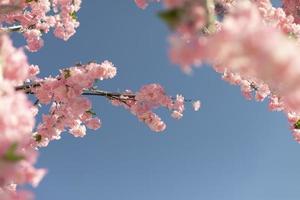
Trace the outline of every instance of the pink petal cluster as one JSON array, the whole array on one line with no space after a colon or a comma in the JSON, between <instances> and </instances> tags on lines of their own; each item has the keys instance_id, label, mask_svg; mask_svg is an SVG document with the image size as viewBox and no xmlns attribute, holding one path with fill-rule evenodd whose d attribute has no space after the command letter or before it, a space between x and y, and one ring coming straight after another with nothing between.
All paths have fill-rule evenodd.
<instances>
[{"instance_id":1,"label":"pink petal cluster","mask_svg":"<svg viewBox=\"0 0 300 200\"><path fill-rule=\"evenodd\" d=\"M125 97L120 100L113 99L111 104L118 106L123 106L127 109L141 121L147 124L151 130L158 132L163 131L166 127L165 123L151 110L161 107L164 107L168 109L172 112L171 116L176 119L180 119L183 115L184 107L184 97L180 95L177 95L176 99L172 99L171 97L167 96L162 86L158 84L149 84L142 87L139 92L135 94L133 99L131 98ZM130 91L128 94L132 94Z\"/></svg>"},{"instance_id":2,"label":"pink petal cluster","mask_svg":"<svg viewBox=\"0 0 300 200\"><path fill-rule=\"evenodd\" d=\"M199 65L203 59L206 50L205 46L206 39L214 33L207 34L203 34L203 30L205 33L205 26L200 26L194 29L182 29L189 31L182 32L180 27L185 26L190 26L191 23L187 21L182 19L190 18L194 19L194 24L204 24L206 18L204 15L201 19L201 16L197 21L197 17L190 17L191 12L181 12L183 13L181 17L175 30L175 34L171 37L170 42L171 46L170 51L170 57L173 62L180 65L185 72L190 72L191 70L190 65ZM282 8L274 8L269 0L254 0L252 7L256 6L259 11L260 15L258 18L264 23L259 23L256 27L262 26L273 27L274 29L278 29L275 34L278 34L278 30L279 30L290 38L296 39L299 43L300 30L300 26L294 22L294 18L286 14ZM238 1L217 1L223 5L222 9L227 9L226 13L227 15L231 13L237 9ZM229 20L217 21L215 21L216 30L221 30L224 22ZM182 5L182 9L185 10L187 9L186 3ZM189 5L194 3L187 1L185 2L189 2ZM229 17L226 15L225 19ZM233 29L234 28L234 24L232 24Z\"/></svg>"},{"instance_id":3,"label":"pink petal cluster","mask_svg":"<svg viewBox=\"0 0 300 200\"><path fill-rule=\"evenodd\" d=\"M82 93L87 89L92 89L95 81L113 78L116 74L116 68L109 61L105 61L100 64L92 62L85 65L80 65L61 70L61 74L54 78L48 78L39 81L41 86L33 88L31 89L42 104L47 104L52 103L49 114L42 117L42 123L38 125L35 135L37 146L47 146L51 140L59 139L62 132L66 129L73 135L76 137L83 137L86 133L86 127L96 130L102 125L99 119L93 116L91 111L92 107L90 100L83 96Z\"/></svg>"},{"instance_id":4,"label":"pink petal cluster","mask_svg":"<svg viewBox=\"0 0 300 200\"><path fill-rule=\"evenodd\" d=\"M191 65L198 66L204 62L210 62L216 71L223 74L223 79L234 85L239 85L242 93L246 99L252 99L254 95L257 101L261 101L268 97L270 110L282 111L288 115L294 114L296 120L290 122L296 140L300 142L300 120L298 128L293 125L299 120L300 106L300 84L299 80L300 72L300 59L298 55L300 38L299 13L299 1L283 0L283 8L275 8L269 0L258 0L241 2L236 0L226 1L220 0L214 5L195 4L194 0L164 0L166 7L166 13L175 11L180 13L180 15L167 15L173 20L175 20L176 27L172 29L174 33L170 38L171 47L169 53L171 60L175 63L180 65L184 72L190 73L192 69ZM215 13L209 12L209 5L212 9L215 5ZM216 27L210 30L210 26Z\"/></svg>"},{"instance_id":5,"label":"pink petal cluster","mask_svg":"<svg viewBox=\"0 0 300 200\"><path fill-rule=\"evenodd\" d=\"M298 0L283 0L283 8L285 12L289 15L292 15L293 16L296 23L300 23L300 1Z\"/></svg>"},{"instance_id":6,"label":"pink petal cluster","mask_svg":"<svg viewBox=\"0 0 300 200\"><path fill-rule=\"evenodd\" d=\"M31 146L32 140L32 131L35 122L34 118L33 107L26 95L22 92L15 91L15 85L24 82L29 76L29 67L27 63L27 59L22 49L15 49L12 45L12 43L7 35L0 35L0 145L0 199L10 200L21 199L31 199L32 195L26 192L22 192L16 191L16 185L29 183L36 187L46 172L44 169L36 169L33 165L35 164L37 156L37 151Z\"/></svg>"},{"instance_id":7,"label":"pink petal cluster","mask_svg":"<svg viewBox=\"0 0 300 200\"><path fill-rule=\"evenodd\" d=\"M82 95L96 90L94 86L95 81L113 78L116 74L116 69L110 62L106 61L100 64L92 62L85 65L79 65L61 70L59 75L54 78L50 77L42 79L36 77L39 72L39 66L28 64L27 58L22 49L15 49L6 32L21 32L27 41L27 48L31 51L37 51L44 45L43 34L48 32L54 27L54 35L66 41L75 33L75 29L79 26L76 15L80 8L81 0L0 0L0 125L0 200L26 200L33 199L33 195L29 192L17 190L17 186L23 184L29 184L36 187L46 173L46 169L38 169L34 167L37 157L37 147L47 146L50 141L60 138L62 132L66 130L76 137L83 137L86 133L86 127L96 130L101 127L101 120L93 115L91 102ZM123 105L154 131L163 131L166 127L165 123L151 110L164 106L172 112L171 116L177 119L182 118L185 100L180 94L173 98L166 95L163 88L157 84L143 86L138 93L134 94L134 98L129 98L126 93L122 96L115 99L111 96L106 96L116 104ZM189 34L204 25L205 16L202 7L190 7L191 14L181 25L178 31ZM35 122L34 118L38 111L37 107L33 106L24 93L36 95L38 101L34 104L51 104L49 114L42 114L42 121L33 132ZM169 7L179 6L180 1L166 1ZM140 7L145 8L150 1L135 1ZM194 109L199 110L200 102L194 102Z\"/></svg>"},{"instance_id":8,"label":"pink petal cluster","mask_svg":"<svg viewBox=\"0 0 300 200\"><path fill-rule=\"evenodd\" d=\"M33 194L27 191L17 191L16 193L16 186L15 184L11 184L3 188L0 188L0 199L3 200L33 200Z\"/></svg>"},{"instance_id":9,"label":"pink petal cluster","mask_svg":"<svg viewBox=\"0 0 300 200\"><path fill-rule=\"evenodd\" d=\"M300 82L298 78L300 73L299 68L300 60L297 53L300 48L297 46L281 32L270 26L264 25L256 7L248 4L241 4L225 19L221 30L208 39L206 46L206 59L219 64L215 66L219 72L227 69L238 74L246 79L256 79L258 83L261 82L268 85L259 87L262 93L269 90L268 88L282 98L287 110L291 110L296 112L300 112L299 102L297 96Z\"/></svg>"},{"instance_id":10,"label":"pink petal cluster","mask_svg":"<svg viewBox=\"0 0 300 200\"><path fill-rule=\"evenodd\" d=\"M28 71L29 67L28 65L27 58L22 49L15 49L12 44L12 42L7 35L0 35L0 65L2 66L0 70L2 73L3 78L12 82L15 84L19 84L23 82L28 76Z\"/></svg>"},{"instance_id":11,"label":"pink petal cluster","mask_svg":"<svg viewBox=\"0 0 300 200\"><path fill-rule=\"evenodd\" d=\"M3 24L20 25L19 32L22 32L27 42L27 48L31 51L36 51L42 47L44 43L41 37L43 34L49 32L50 28L53 27L55 36L62 39L67 40L76 32L75 29L80 25L76 18L76 14L80 8L81 0L55 0L51 1L47 0L18 0L2 1L0 3L0 9L1 5L7 9L9 9L5 12L0 13L0 23ZM16 7L18 9L12 9ZM52 15L49 13L53 13Z\"/></svg>"},{"instance_id":12,"label":"pink petal cluster","mask_svg":"<svg viewBox=\"0 0 300 200\"><path fill-rule=\"evenodd\" d=\"M32 137L32 131L34 124L34 116L31 110L32 106L23 92L15 92L14 88L9 82L1 82L0 87L0 133L1 131L0 140L1 145L0 152L0 158L1 162L0 171L0 188L5 187L11 183L20 184L30 183L35 187L45 174L45 170L41 169L35 169L32 165L36 162L37 152L31 145ZM8 116L7 113L11 113Z\"/></svg>"},{"instance_id":13,"label":"pink petal cluster","mask_svg":"<svg viewBox=\"0 0 300 200\"><path fill-rule=\"evenodd\" d=\"M290 38L296 39L298 43L299 42L300 36L300 25L295 21L293 16L285 12L284 8L274 8L269 0L257 0L253 1L257 7L261 15L264 22L268 24L268 25L280 30Z\"/></svg>"},{"instance_id":14,"label":"pink petal cluster","mask_svg":"<svg viewBox=\"0 0 300 200\"><path fill-rule=\"evenodd\" d=\"M189 37L189 38L188 42L184 37L179 37L179 35L172 35L169 40L171 45L171 47L169 50L169 56L172 62L180 65L182 71L188 74L190 74L192 71L191 65L200 65L202 62L203 55L205 50L202 43L205 42L204 38L200 40L199 39L198 37Z\"/></svg>"},{"instance_id":15,"label":"pink petal cluster","mask_svg":"<svg viewBox=\"0 0 300 200\"><path fill-rule=\"evenodd\" d=\"M195 111L198 111L199 110L201 106L201 102L199 100L194 102L192 103L194 104L192 104Z\"/></svg>"},{"instance_id":16,"label":"pink petal cluster","mask_svg":"<svg viewBox=\"0 0 300 200\"><path fill-rule=\"evenodd\" d=\"M76 14L80 8L81 0L55 0L51 2L53 3L54 10L56 13L59 9L60 10L60 14L55 16L56 23L54 33L55 36L64 40L68 40L76 31L74 30L79 26L79 22L76 19Z\"/></svg>"},{"instance_id":17,"label":"pink petal cluster","mask_svg":"<svg viewBox=\"0 0 300 200\"><path fill-rule=\"evenodd\" d=\"M300 83L298 78L300 74L299 68L300 60L298 55L299 47L280 30L275 29L273 25L265 25L260 14L254 5L249 4L239 4L223 22L222 29L208 39L205 47L207 51L204 59L218 63L215 67L218 72L227 72L227 79L233 79L234 82L240 85L244 94L249 97L252 91L256 91L256 99L260 101L269 96L270 102L269 107L273 110L283 110L289 117L290 113L295 113L297 120L290 121L294 137L299 142L299 127L295 128L294 125L299 119L300 107L300 100L299 95ZM228 76L227 70L235 74ZM237 77L231 76L240 76L240 82Z\"/></svg>"},{"instance_id":18,"label":"pink petal cluster","mask_svg":"<svg viewBox=\"0 0 300 200\"><path fill-rule=\"evenodd\" d=\"M300 115L294 112L290 112L288 113L287 114L288 121L290 125L290 129L292 130L293 136L296 142L300 143L300 136L299 121Z\"/></svg>"}]
</instances>

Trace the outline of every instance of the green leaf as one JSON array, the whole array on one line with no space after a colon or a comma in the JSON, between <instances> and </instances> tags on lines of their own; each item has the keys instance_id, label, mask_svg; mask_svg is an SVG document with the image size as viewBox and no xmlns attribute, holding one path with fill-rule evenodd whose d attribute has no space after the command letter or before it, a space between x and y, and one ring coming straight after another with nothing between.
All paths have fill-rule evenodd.
<instances>
[{"instance_id":1,"label":"green leaf","mask_svg":"<svg viewBox=\"0 0 300 200\"><path fill-rule=\"evenodd\" d=\"M65 69L63 70L64 76L65 80L66 79L70 77L71 77L71 71L69 69Z\"/></svg>"},{"instance_id":2,"label":"green leaf","mask_svg":"<svg viewBox=\"0 0 300 200\"><path fill-rule=\"evenodd\" d=\"M34 134L34 138L36 142L40 142L42 140L42 136L40 134L36 134L35 136Z\"/></svg>"},{"instance_id":3,"label":"green leaf","mask_svg":"<svg viewBox=\"0 0 300 200\"><path fill-rule=\"evenodd\" d=\"M72 18L73 20L77 20L77 18L78 20L77 15L75 11L69 14Z\"/></svg>"},{"instance_id":4,"label":"green leaf","mask_svg":"<svg viewBox=\"0 0 300 200\"><path fill-rule=\"evenodd\" d=\"M25 158L24 156L16 154L17 147L18 145L17 143L13 143L7 150L5 154L3 155L3 159L7 161L13 162L17 162Z\"/></svg>"},{"instance_id":5,"label":"green leaf","mask_svg":"<svg viewBox=\"0 0 300 200\"><path fill-rule=\"evenodd\" d=\"M26 3L30 3L34 1L34 2L38 2L38 0L26 0Z\"/></svg>"},{"instance_id":6,"label":"green leaf","mask_svg":"<svg viewBox=\"0 0 300 200\"><path fill-rule=\"evenodd\" d=\"M96 116L96 113L91 109L85 112L88 114L91 114L92 116Z\"/></svg>"},{"instance_id":7,"label":"green leaf","mask_svg":"<svg viewBox=\"0 0 300 200\"><path fill-rule=\"evenodd\" d=\"M184 13L184 10L179 8L173 8L175 9L171 9L164 11L162 11L158 13L159 18L163 20L171 29L175 29L179 24Z\"/></svg>"},{"instance_id":8,"label":"green leaf","mask_svg":"<svg viewBox=\"0 0 300 200\"><path fill-rule=\"evenodd\" d=\"M295 130L296 129L300 129L300 118L294 125Z\"/></svg>"}]
</instances>

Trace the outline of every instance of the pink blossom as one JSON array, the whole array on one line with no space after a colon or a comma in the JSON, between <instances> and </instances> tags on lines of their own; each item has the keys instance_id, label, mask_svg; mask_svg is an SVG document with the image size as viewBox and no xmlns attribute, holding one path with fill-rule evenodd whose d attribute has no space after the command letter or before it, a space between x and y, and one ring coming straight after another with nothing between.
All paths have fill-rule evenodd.
<instances>
[{"instance_id":1,"label":"pink blossom","mask_svg":"<svg viewBox=\"0 0 300 200\"><path fill-rule=\"evenodd\" d=\"M39 69L38 65L30 65L29 68L29 78L31 79L35 79L36 76L40 73L40 69Z\"/></svg>"},{"instance_id":2,"label":"pink blossom","mask_svg":"<svg viewBox=\"0 0 300 200\"><path fill-rule=\"evenodd\" d=\"M70 129L70 133L76 137L82 137L86 135L86 127L83 125L78 125L74 126L74 127Z\"/></svg>"},{"instance_id":3,"label":"pink blossom","mask_svg":"<svg viewBox=\"0 0 300 200\"><path fill-rule=\"evenodd\" d=\"M150 0L135 0L135 2L137 5L139 7L143 9L145 9L148 5L148 1Z\"/></svg>"},{"instance_id":4,"label":"pink blossom","mask_svg":"<svg viewBox=\"0 0 300 200\"><path fill-rule=\"evenodd\" d=\"M34 124L34 114L32 111L32 106L23 92L16 92L14 87L11 81L5 81L7 80L0 81L0 140L1 145L0 150L1 163L0 168L0 198L9 200L14 199L30 199L31 195L26 193L15 191L15 188L7 187L12 184L22 184L29 183L36 186L45 173L45 169L35 169L33 166L36 161L37 153L35 149L30 145L32 140L32 131ZM7 113L11 113L8 116Z\"/></svg>"},{"instance_id":5,"label":"pink blossom","mask_svg":"<svg viewBox=\"0 0 300 200\"><path fill-rule=\"evenodd\" d=\"M147 112L143 113L144 114L138 116L140 120L146 123L152 131L159 132L163 131L166 127L165 123L154 113L152 112Z\"/></svg>"},{"instance_id":6,"label":"pink blossom","mask_svg":"<svg viewBox=\"0 0 300 200\"><path fill-rule=\"evenodd\" d=\"M154 105L152 106L156 106L162 104L164 104L163 103L165 99L165 92L163 88L158 84L151 84L143 86L137 94L135 98L138 101L143 101L148 102L152 104Z\"/></svg>"},{"instance_id":7,"label":"pink blossom","mask_svg":"<svg viewBox=\"0 0 300 200\"><path fill-rule=\"evenodd\" d=\"M15 49L12 44L12 42L8 36L4 35L0 35L0 47L1 63L3 70L3 75L4 79L8 80L16 84L21 83L28 77L28 67L27 58L22 49Z\"/></svg>"},{"instance_id":8,"label":"pink blossom","mask_svg":"<svg viewBox=\"0 0 300 200\"><path fill-rule=\"evenodd\" d=\"M0 12L0 23L13 24L16 22L19 22L21 26L23 34L26 39L27 43L27 48L31 51L36 51L43 46L42 34L49 32L50 28L54 26L54 35L67 41L76 31L75 29L80 25L76 18L76 14L80 8L81 0L66 1L62 1L58 0L52 1L52 6L49 0L29 1L15 1L11 0L1 4L9 5L12 9L5 11L4 16ZM17 2L16 6L14 4ZM2 10L5 8L1 8Z\"/></svg>"},{"instance_id":9,"label":"pink blossom","mask_svg":"<svg viewBox=\"0 0 300 200\"><path fill-rule=\"evenodd\" d=\"M270 93L271 93L269 88L267 84L261 84L256 86L258 87L257 89L255 97L257 101L263 101L266 97L270 95Z\"/></svg>"},{"instance_id":10,"label":"pink blossom","mask_svg":"<svg viewBox=\"0 0 300 200\"><path fill-rule=\"evenodd\" d=\"M298 129L294 129L293 132L293 136L295 141L299 143L300 143L300 130Z\"/></svg>"},{"instance_id":11,"label":"pink blossom","mask_svg":"<svg viewBox=\"0 0 300 200\"><path fill-rule=\"evenodd\" d=\"M26 38L27 43L27 47L30 51L35 52L41 48L43 46L44 42L40 36L41 36L41 32L38 30L29 30L24 33L24 37Z\"/></svg>"},{"instance_id":12,"label":"pink blossom","mask_svg":"<svg viewBox=\"0 0 300 200\"><path fill-rule=\"evenodd\" d=\"M190 65L197 65L201 64L202 59L204 55L204 49L205 40L200 40L196 37L191 37L187 40L186 40L178 35L172 35L169 40L171 45L171 47L169 51L169 55L172 62L181 66L181 68L185 73L190 74L192 70Z\"/></svg>"},{"instance_id":13,"label":"pink blossom","mask_svg":"<svg viewBox=\"0 0 300 200\"><path fill-rule=\"evenodd\" d=\"M158 132L163 131L166 127L165 123L154 113L153 114L152 110L160 106L168 108L171 112L171 116L176 119L180 119L183 115L184 107L184 97L180 95L177 95L175 100L173 100L168 96L166 94L163 87L158 84L149 84L142 87L139 92L137 92L134 99L126 98L122 99L122 101L118 100L112 100L112 104L116 106L124 106L125 108L130 110L132 114L136 116L141 121L147 124L151 130Z\"/></svg>"},{"instance_id":14,"label":"pink blossom","mask_svg":"<svg viewBox=\"0 0 300 200\"><path fill-rule=\"evenodd\" d=\"M101 68L103 72L103 75L101 75L99 74L97 78L101 80L106 79L110 79L114 77L115 75L116 77L117 70L112 63L106 60L102 63L101 64L100 70Z\"/></svg>"},{"instance_id":15,"label":"pink blossom","mask_svg":"<svg viewBox=\"0 0 300 200\"><path fill-rule=\"evenodd\" d=\"M269 104L269 109L273 111L280 111L284 110L284 105L282 101L275 95L273 95L268 99L270 99Z\"/></svg>"},{"instance_id":16,"label":"pink blossom","mask_svg":"<svg viewBox=\"0 0 300 200\"><path fill-rule=\"evenodd\" d=\"M199 110L201 106L201 102L198 100L199 101L195 101L192 103L193 105L194 110L197 111Z\"/></svg>"},{"instance_id":17,"label":"pink blossom","mask_svg":"<svg viewBox=\"0 0 300 200\"><path fill-rule=\"evenodd\" d=\"M183 113L184 109L184 97L182 95L178 95L177 94L176 99L170 107L171 109L176 111L180 113Z\"/></svg>"},{"instance_id":18,"label":"pink blossom","mask_svg":"<svg viewBox=\"0 0 300 200\"><path fill-rule=\"evenodd\" d=\"M176 119L180 119L183 115L182 113L176 110L174 110L171 115L172 117Z\"/></svg>"},{"instance_id":19,"label":"pink blossom","mask_svg":"<svg viewBox=\"0 0 300 200\"><path fill-rule=\"evenodd\" d=\"M36 136L39 138L35 145L38 146L47 146L50 141L53 140L60 139L60 136L63 131L67 130L76 137L83 137L85 134L85 128L84 124L89 128L96 129L100 128L101 124L99 118L92 118L91 114L87 114L91 111L91 104L90 100L82 96L82 93L86 90L91 88L96 80L102 80L112 78L116 75L116 69L110 61L105 61L100 64L92 62L85 65L79 65L64 69L59 71L62 73L54 78L46 78L42 80L38 80L39 86L31 89L39 100L40 103L45 104L52 103L49 113L49 115L44 115L42 123L38 125Z\"/></svg>"},{"instance_id":20,"label":"pink blossom","mask_svg":"<svg viewBox=\"0 0 300 200\"><path fill-rule=\"evenodd\" d=\"M17 191L14 189L0 188L0 199L3 200L33 200L34 198L33 194L27 191Z\"/></svg>"},{"instance_id":21,"label":"pink blossom","mask_svg":"<svg viewBox=\"0 0 300 200\"><path fill-rule=\"evenodd\" d=\"M92 119L87 120L86 125L88 128L95 130L99 129L101 126L101 124L100 119L96 118L92 118Z\"/></svg>"},{"instance_id":22,"label":"pink blossom","mask_svg":"<svg viewBox=\"0 0 300 200\"><path fill-rule=\"evenodd\" d=\"M299 10L300 12L300 1L298 0L283 0L283 8L288 15L292 15L294 18L296 23L299 23L300 21Z\"/></svg>"}]
</instances>

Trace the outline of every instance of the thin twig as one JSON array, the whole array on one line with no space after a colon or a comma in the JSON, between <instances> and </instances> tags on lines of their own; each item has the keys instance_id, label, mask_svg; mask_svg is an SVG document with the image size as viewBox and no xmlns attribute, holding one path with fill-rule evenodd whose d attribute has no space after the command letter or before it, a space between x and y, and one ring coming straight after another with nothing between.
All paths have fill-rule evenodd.
<instances>
[{"instance_id":1,"label":"thin twig","mask_svg":"<svg viewBox=\"0 0 300 200\"><path fill-rule=\"evenodd\" d=\"M92 88L93 89L87 89L83 90L82 95L91 96L102 96L107 98L110 100L114 100L112 99L118 100L123 103L127 105L128 105L126 101L127 100L129 100L136 101L135 96L136 98L136 94L132 93L111 92L109 91L101 90ZM41 83L34 83L30 84L27 84L15 87L15 90L18 91L23 91L27 94L34 94L34 91L33 93L32 88L40 87L41 85ZM194 100L189 99L185 99L184 102L191 102ZM175 97L171 97L172 100L176 100L176 98Z\"/></svg>"},{"instance_id":2,"label":"thin twig","mask_svg":"<svg viewBox=\"0 0 300 200\"><path fill-rule=\"evenodd\" d=\"M118 100L135 100L135 96L137 95L130 93L132 94L121 93L117 92L113 92L101 90L93 89L85 89L82 94L83 95L98 96L102 96L111 99L115 99L117 96ZM35 94L32 92L32 88L40 87L41 85L41 83L34 83L30 84L27 84L15 87L16 92L17 91L21 91L22 90L27 94Z\"/></svg>"},{"instance_id":3,"label":"thin twig","mask_svg":"<svg viewBox=\"0 0 300 200\"><path fill-rule=\"evenodd\" d=\"M22 26L20 25L13 25L15 26L7 27L0 27L0 33L5 33L18 32L22 33L24 30Z\"/></svg>"}]
</instances>

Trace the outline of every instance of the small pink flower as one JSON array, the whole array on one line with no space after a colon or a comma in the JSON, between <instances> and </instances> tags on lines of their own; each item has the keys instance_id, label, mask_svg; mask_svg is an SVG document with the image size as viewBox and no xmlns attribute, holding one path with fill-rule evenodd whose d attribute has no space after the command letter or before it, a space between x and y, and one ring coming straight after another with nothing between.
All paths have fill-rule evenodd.
<instances>
[{"instance_id":1,"label":"small pink flower","mask_svg":"<svg viewBox=\"0 0 300 200\"><path fill-rule=\"evenodd\" d=\"M299 143L300 143L300 130L298 129L294 129L293 132L293 136L295 141Z\"/></svg>"},{"instance_id":2,"label":"small pink flower","mask_svg":"<svg viewBox=\"0 0 300 200\"><path fill-rule=\"evenodd\" d=\"M27 47L30 51L34 52L40 49L44 44L44 42L41 37L41 32L38 30L32 29L34 30L28 30L24 33L24 37L26 38L27 43Z\"/></svg>"},{"instance_id":3,"label":"small pink flower","mask_svg":"<svg viewBox=\"0 0 300 200\"><path fill-rule=\"evenodd\" d=\"M148 1L150 0L135 0L136 5L140 8L145 9L148 5Z\"/></svg>"},{"instance_id":4,"label":"small pink flower","mask_svg":"<svg viewBox=\"0 0 300 200\"><path fill-rule=\"evenodd\" d=\"M171 116L176 119L178 119L182 118L183 114L175 110L175 111L172 112Z\"/></svg>"},{"instance_id":5,"label":"small pink flower","mask_svg":"<svg viewBox=\"0 0 300 200\"><path fill-rule=\"evenodd\" d=\"M192 104L195 111L198 111L199 110L201 106L201 102L198 100L199 101L194 101Z\"/></svg>"},{"instance_id":6,"label":"small pink flower","mask_svg":"<svg viewBox=\"0 0 300 200\"><path fill-rule=\"evenodd\" d=\"M30 65L29 68L29 78L31 79L36 78L34 77L40 73L40 69L39 69L38 65Z\"/></svg>"},{"instance_id":7,"label":"small pink flower","mask_svg":"<svg viewBox=\"0 0 300 200\"><path fill-rule=\"evenodd\" d=\"M76 137L84 137L86 134L86 127L83 125L78 125L76 126L71 129L70 128L70 133Z\"/></svg>"},{"instance_id":8,"label":"small pink flower","mask_svg":"<svg viewBox=\"0 0 300 200\"><path fill-rule=\"evenodd\" d=\"M100 128L101 127L101 123L100 119L96 118L93 118L89 120L85 123L88 128L95 130Z\"/></svg>"}]
</instances>

